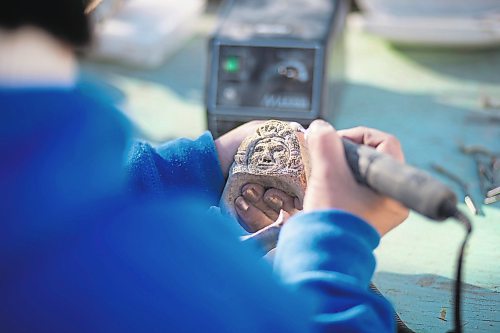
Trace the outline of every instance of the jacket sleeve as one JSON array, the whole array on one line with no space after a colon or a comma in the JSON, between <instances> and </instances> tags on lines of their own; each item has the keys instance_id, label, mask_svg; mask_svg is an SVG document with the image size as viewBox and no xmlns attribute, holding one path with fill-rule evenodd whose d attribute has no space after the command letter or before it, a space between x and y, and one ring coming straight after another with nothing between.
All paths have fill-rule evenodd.
<instances>
[{"instance_id":1,"label":"jacket sleeve","mask_svg":"<svg viewBox=\"0 0 500 333\"><path fill-rule=\"evenodd\" d=\"M45 244L30 242L22 256L11 256L17 259L16 263L3 270L0 285L0 332L63 332L82 333L119 332L126 333L139 332L276 333L310 333L310 309L306 300L283 287L275 277L270 267L248 248L242 246L223 221L216 221L219 217L207 215L205 205L194 198L179 200L178 196L168 200L144 198L131 198L121 203L110 202L104 207L75 214L76 223L71 231L66 220L59 220L61 227L49 235Z\"/></svg>"},{"instance_id":2,"label":"jacket sleeve","mask_svg":"<svg viewBox=\"0 0 500 333\"><path fill-rule=\"evenodd\" d=\"M206 132L195 140L183 138L168 142L156 148L144 142L138 142L133 145L127 161L127 166L129 177L129 187L133 192L156 195L183 190L194 190L211 205L217 205L224 186L224 179L213 139L210 133Z\"/></svg>"},{"instance_id":3,"label":"jacket sleeve","mask_svg":"<svg viewBox=\"0 0 500 333\"><path fill-rule=\"evenodd\" d=\"M375 268L375 260L373 251L381 239L375 229L359 218L345 212L333 210L327 210L296 215L288 221L281 232L275 259L275 270L290 287L312 293L316 308L316 313L313 320L318 332L395 332L394 311L387 300L369 291L369 284Z\"/></svg>"}]
</instances>

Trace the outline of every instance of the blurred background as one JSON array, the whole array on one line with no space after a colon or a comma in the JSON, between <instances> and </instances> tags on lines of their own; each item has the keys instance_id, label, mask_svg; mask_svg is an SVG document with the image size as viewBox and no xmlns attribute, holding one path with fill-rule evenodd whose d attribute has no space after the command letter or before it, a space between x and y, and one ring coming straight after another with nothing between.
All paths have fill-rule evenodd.
<instances>
[{"instance_id":1,"label":"blurred background","mask_svg":"<svg viewBox=\"0 0 500 333\"><path fill-rule=\"evenodd\" d=\"M491 117L498 119L498 112L488 110L498 108L499 61L497 48L500 44L500 3L496 0L451 0L433 1L359 0L351 4L352 10L346 22L345 41L346 46L345 81L348 86L342 98L345 102L338 113L344 116L357 113L358 106L351 103L361 102L353 89L379 89L379 93L367 91L361 94L376 116L399 104L397 93L407 94L408 98L431 97L434 101L433 108L462 107L474 115L486 112L486 122ZM204 101L209 38L216 28L221 5L220 1L192 0L103 0L93 13L96 37L93 48L83 60L84 73L105 81L113 99L137 125L147 139L158 141L177 136L196 136L207 128ZM356 115L356 123L372 122L367 115ZM429 109L429 105L421 106L406 102L405 108ZM356 125L340 118L341 127ZM373 98L383 101L383 105L373 103ZM382 95L392 91L396 96ZM308 1L301 1L307 6Z\"/></svg>"}]
</instances>

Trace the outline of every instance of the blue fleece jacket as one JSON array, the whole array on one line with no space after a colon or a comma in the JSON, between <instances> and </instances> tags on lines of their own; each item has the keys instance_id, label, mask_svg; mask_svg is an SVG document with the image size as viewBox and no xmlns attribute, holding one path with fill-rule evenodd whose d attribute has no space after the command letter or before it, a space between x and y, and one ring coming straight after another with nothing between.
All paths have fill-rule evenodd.
<instances>
[{"instance_id":1,"label":"blue fleece jacket","mask_svg":"<svg viewBox=\"0 0 500 333\"><path fill-rule=\"evenodd\" d=\"M111 107L83 95L76 89L46 89L0 90L0 332L148 332L385 332L394 331L391 306L384 300L368 292L368 284L374 269L373 249L378 245L379 235L368 225L354 216L338 211L326 211L299 215L289 221L282 232L275 268L281 279L277 279L269 267L250 249L239 244L228 221L220 223L222 217L207 213L207 207L217 202L224 183L213 141L208 133L195 140L177 140L155 149L146 144L135 144L129 155L129 168L123 167L130 141L128 123Z\"/></svg>"}]
</instances>

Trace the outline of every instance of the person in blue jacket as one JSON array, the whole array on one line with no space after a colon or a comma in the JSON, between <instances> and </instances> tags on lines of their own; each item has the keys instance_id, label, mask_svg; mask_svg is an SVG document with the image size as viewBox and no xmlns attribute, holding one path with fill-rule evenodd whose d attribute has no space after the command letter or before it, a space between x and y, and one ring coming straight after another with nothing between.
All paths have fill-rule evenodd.
<instances>
[{"instance_id":1,"label":"person in blue jacket","mask_svg":"<svg viewBox=\"0 0 500 333\"><path fill-rule=\"evenodd\" d=\"M391 332L395 330L392 307L386 300L370 292L367 288L375 267L373 252L381 236L402 222L408 213L403 207L356 184L344 160L340 135L374 147L403 159L397 140L382 132L361 128L337 132L324 121L314 121L308 130L307 139L312 168L302 212L290 218L282 229L273 270L251 248L240 245L229 221L206 210L217 203L234 151L254 124L247 124L214 141L208 132L195 140L179 139L154 149L146 144L131 145L130 126L120 113L96 96L89 96L79 86L77 63L73 49L89 43L88 23L80 0L2 1L0 8L0 332Z\"/></svg>"}]
</instances>

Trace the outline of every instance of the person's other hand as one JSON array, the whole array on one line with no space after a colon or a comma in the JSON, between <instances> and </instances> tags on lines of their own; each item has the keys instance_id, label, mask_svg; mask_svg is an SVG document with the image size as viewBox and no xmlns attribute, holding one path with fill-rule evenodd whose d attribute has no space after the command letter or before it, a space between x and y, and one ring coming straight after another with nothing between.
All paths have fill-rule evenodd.
<instances>
[{"instance_id":1,"label":"person's other hand","mask_svg":"<svg viewBox=\"0 0 500 333\"><path fill-rule=\"evenodd\" d=\"M248 243L255 243L256 247L261 249L264 254L266 254L270 251L276 247L280 232L282 227L286 222L290 216L288 213L283 210L281 210L278 217L276 221L269 225L249 235L243 236L241 237L241 241Z\"/></svg>"},{"instance_id":2,"label":"person's other hand","mask_svg":"<svg viewBox=\"0 0 500 333\"><path fill-rule=\"evenodd\" d=\"M244 124L232 130L215 140L215 144L224 177L227 178L231 166L234 161L234 157L242 141L248 136L254 133L257 129L264 121L259 120L255 120Z\"/></svg>"},{"instance_id":3,"label":"person's other hand","mask_svg":"<svg viewBox=\"0 0 500 333\"><path fill-rule=\"evenodd\" d=\"M304 200L304 211L310 211L322 209L340 209L357 215L373 226L382 236L404 221L408 215L408 210L396 201L382 196L363 186L359 185L355 180L346 162L341 136L360 144L366 144L403 162L404 157L398 140L393 136L377 130L361 127L336 132L334 128L326 122L321 120L317 120L312 123L307 131L306 138L310 156L311 166L311 172Z\"/></svg>"},{"instance_id":4,"label":"person's other hand","mask_svg":"<svg viewBox=\"0 0 500 333\"><path fill-rule=\"evenodd\" d=\"M290 217L303 207L297 198L289 195L282 191L274 188L266 189L261 185L251 183L243 186L241 190L241 196L237 197L235 201L235 208L240 222L248 232L256 232L277 221L281 210L285 211Z\"/></svg>"}]
</instances>

